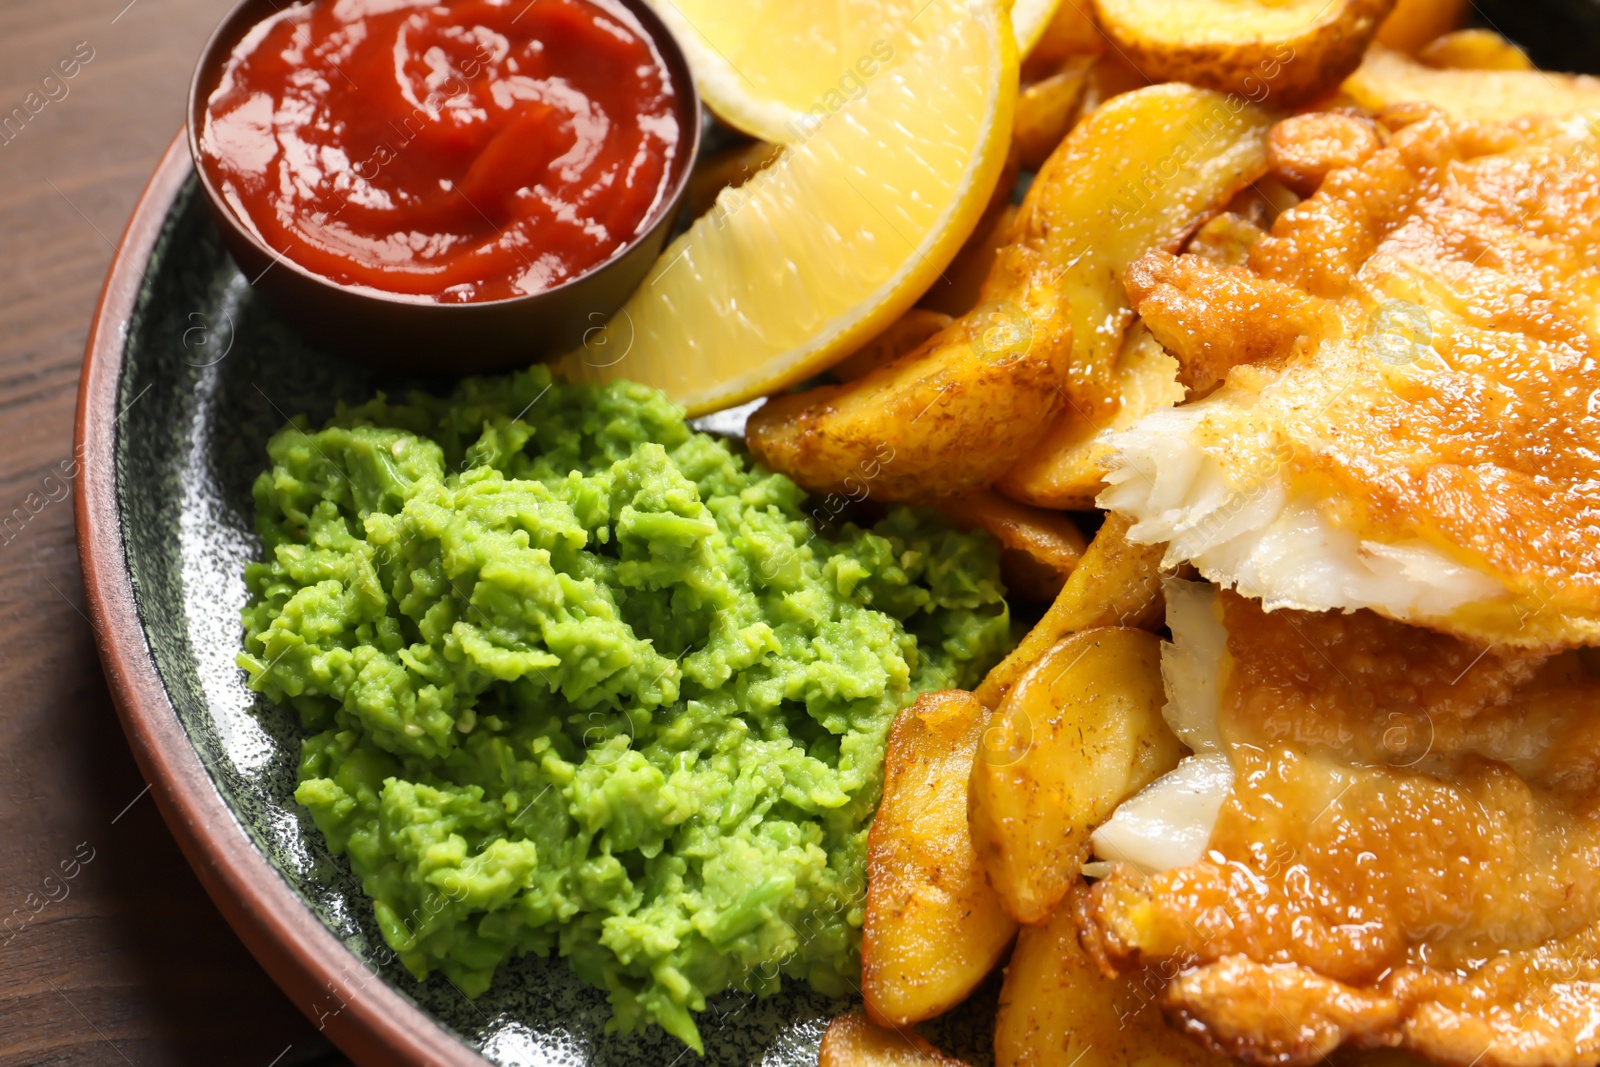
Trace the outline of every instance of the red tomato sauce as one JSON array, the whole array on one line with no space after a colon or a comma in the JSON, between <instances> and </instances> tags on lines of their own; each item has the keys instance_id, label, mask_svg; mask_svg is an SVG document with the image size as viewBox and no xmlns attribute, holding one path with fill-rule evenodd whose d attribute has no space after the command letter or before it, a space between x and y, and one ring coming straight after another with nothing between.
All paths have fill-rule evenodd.
<instances>
[{"instance_id":1,"label":"red tomato sauce","mask_svg":"<svg viewBox=\"0 0 1600 1067\"><path fill-rule=\"evenodd\" d=\"M208 175L239 217L272 249L313 273L337 282L452 303L498 300L549 289L608 259L652 222L652 211L669 194L670 166L680 140L676 88L652 40L627 10L609 0L311 0L291 5L252 29L235 49L208 104L200 145Z\"/></svg>"}]
</instances>

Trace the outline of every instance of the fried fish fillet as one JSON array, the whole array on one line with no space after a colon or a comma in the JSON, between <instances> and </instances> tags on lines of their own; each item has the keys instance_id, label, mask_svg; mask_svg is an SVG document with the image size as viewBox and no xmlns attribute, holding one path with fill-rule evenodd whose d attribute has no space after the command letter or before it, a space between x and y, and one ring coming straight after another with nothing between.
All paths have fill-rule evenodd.
<instances>
[{"instance_id":1,"label":"fried fish fillet","mask_svg":"<svg viewBox=\"0 0 1600 1067\"><path fill-rule=\"evenodd\" d=\"M1574 1067L1600 1058L1600 679L1585 651L1547 656L1479 646L1362 611L1353 613L1264 612L1256 602L1226 592L1173 629L1179 644L1163 662L1171 696L1182 680L1190 694L1168 713L1200 759L1227 759L1222 801L1203 845L1150 847L1199 820L1218 786L1201 782L1184 802L1163 779L1124 807L1143 810L1129 825L1121 810L1095 837L1096 852L1125 858L1087 895L1079 917L1086 947L1111 971L1142 971L1166 980L1158 996L1170 1022L1216 1049L1258 1064L1313 1064L1339 1047L1397 1047L1459 1067ZM1193 654L1210 650L1209 680Z\"/></svg>"},{"instance_id":2,"label":"fried fish fillet","mask_svg":"<svg viewBox=\"0 0 1600 1067\"><path fill-rule=\"evenodd\" d=\"M1149 415L1115 437L1101 505L1137 520L1130 536L1146 544L1169 543L1167 564L1191 560L1205 576L1280 609L1365 609L1474 640L1548 651L1600 641L1600 258L1600 115L1488 125L1451 122L1440 113L1414 108L1382 147L1368 146L1328 173L1313 196L1281 216L1242 268L1159 252L1138 263L1126 278L1134 307L1198 392L1226 376L1225 385L1198 402Z\"/></svg>"}]
</instances>

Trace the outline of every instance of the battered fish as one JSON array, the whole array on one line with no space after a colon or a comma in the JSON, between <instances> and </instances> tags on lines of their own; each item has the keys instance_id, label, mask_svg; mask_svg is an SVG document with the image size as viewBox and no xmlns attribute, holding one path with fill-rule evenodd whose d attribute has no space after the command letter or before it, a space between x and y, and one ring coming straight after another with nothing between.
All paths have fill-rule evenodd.
<instances>
[{"instance_id":1,"label":"battered fish","mask_svg":"<svg viewBox=\"0 0 1600 1067\"><path fill-rule=\"evenodd\" d=\"M1086 946L1109 972L1144 969L1170 1022L1217 1050L1263 1065L1313 1064L1339 1047L1398 1047L1459 1067L1576 1067L1600 1058L1600 762L1600 679L1585 651L1538 655L1481 647L1362 611L1350 614L1274 611L1229 592L1213 603L1200 589L1177 596L1173 646L1163 664L1170 683L1187 682L1189 694L1169 708L1169 718L1202 759L1227 759L1226 777L1174 795L1170 775L1127 804L1095 837L1096 853L1124 859L1086 895L1079 917ZM1173 845L1186 831L1199 847Z\"/></svg>"},{"instance_id":2,"label":"battered fish","mask_svg":"<svg viewBox=\"0 0 1600 1067\"><path fill-rule=\"evenodd\" d=\"M1280 609L1365 609L1486 643L1546 651L1600 642L1600 374L1595 349L1600 313L1600 148L1595 117L1478 126L1412 107L1412 122L1354 152L1360 162L1330 170L1313 197L1283 214L1241 268L1158 252L1135 265L1125 282L1145 325L1184 366L1185 382L1200 394L1226 375L1225 385L1201 401L1149 415L1115 438L1101 505L1138 520L1130 536L1146 544L1168 543L1167 564L1191 560L1205 576Z\"/></svg>"}]
</instances>

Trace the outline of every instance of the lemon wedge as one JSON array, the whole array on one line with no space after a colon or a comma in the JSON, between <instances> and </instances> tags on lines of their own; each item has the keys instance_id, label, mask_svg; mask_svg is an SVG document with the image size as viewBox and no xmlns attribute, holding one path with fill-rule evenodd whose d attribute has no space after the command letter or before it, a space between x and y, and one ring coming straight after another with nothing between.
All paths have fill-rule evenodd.
<instances>
[{"instance_id":1,"label":"lemon wedge","mask_svg":"<svg viewBox=\"0 0 1600 1067\"><path fill-rule=\"evenodd\" d=\"M1064 2L1086 7L1090 0L1015 0L1011 9L1011 18L1019 55L1026 58L1042 37Z\"/></svg>"},{"instance_id":2,"label":"lemon wedge","mask_svg":"<svg viewBox=\"0 0 1600 1067\"><path fill-rule=\"evenodd\" d=\"M923 21L928 0L686 0L648 0L684 48L704 100L722 120L762 140L777 144L794 144L807 138L821 121L859 94L897 54L897 38L913 20ZM1009 0L1000 3L1010 11L1019 54L1024 57L1041 36L1062 0Z\"/></svg>"},{"instance_id":3,"label":"lemon wedge","mask_svg":"<svg viewBox=\"0 0 1600 1067\"><path fill-rule=\"evenodd\" d=\"M940 273L975 227L1004 166L1017 90L1017 61L1007 15L998 0L920 0L922 9L888 45L894 56L855 96L746 184L722 191L712 209L666 249L626 305L562 362L563 373L575 379L627 378L659 388L694 414L720 409L803 380L865 343L911 306Z\"/></svg>"}]
</instances>

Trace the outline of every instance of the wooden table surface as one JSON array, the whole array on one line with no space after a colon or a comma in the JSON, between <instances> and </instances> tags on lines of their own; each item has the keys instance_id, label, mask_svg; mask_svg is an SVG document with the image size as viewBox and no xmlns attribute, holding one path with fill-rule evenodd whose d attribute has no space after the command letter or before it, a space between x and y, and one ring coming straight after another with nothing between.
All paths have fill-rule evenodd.
<instances>
[{"instance_id":1,"label":"wooden table surface","mask_svg":"<svg viewBox=\"0 0 1600 1067\"><path fill-rule=\"evenodd\" d=\"M6 0L0 7L0 120L22 107L29 118L0 132L0 518L26 515L0 530L0 974L0 1064L238 1065L242 1067L304 1067L345 1062L251 960L203 892L147 796L113 710L86 619L67 487L48 475L71 454L73 411L87 324L117 240L148 175L181 124L187 77L206 35L229 5L221 0ZM87 57L70 81L45 81L58 60ZM1489 4L1499 17L1517 22L1521 4ZM1556 63L1595 62L1591 56L1546 55Z\"/></svg>"},{"instance_id":2,"label":"wooden table surface","mask_svg":"<svg viewBox=\"0 0 1600 1067\"><path fill-rule=\"evenodd\" d=\"M0 532L0 1064L291 1067L345 1062L265 975L223 921L181 855L145 790L112 706L86 618L67 487L47 475L71 455L74 405L88 321L123 227L149 174L180 126L189 73L206 36L228 7L223 0L6 0L0 7L0 120L22 107L28 120L0 129L0 515L25 514ZM71 80L45 80L59 60L89 57Z\"/></svg>"}]
</instances>

